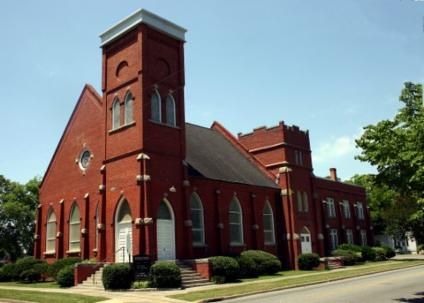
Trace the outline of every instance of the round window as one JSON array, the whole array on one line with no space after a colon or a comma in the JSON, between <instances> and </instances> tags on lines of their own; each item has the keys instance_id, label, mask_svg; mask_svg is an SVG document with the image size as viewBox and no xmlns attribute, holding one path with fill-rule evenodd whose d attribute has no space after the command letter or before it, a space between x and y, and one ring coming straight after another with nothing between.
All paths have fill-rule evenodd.
<instances>
[{"instance_id":1,"label":"round window","mask_svg":"<svg viewBox=\"0 0 424 303\"><path fill-rule=\"evenodd\" d=\"M81 153L81 154L79 163L81 168L84 169L86 169L88 167L90 160L91 156L91 152L87 150L86 150Z\"/></svg>"}]
</instances>

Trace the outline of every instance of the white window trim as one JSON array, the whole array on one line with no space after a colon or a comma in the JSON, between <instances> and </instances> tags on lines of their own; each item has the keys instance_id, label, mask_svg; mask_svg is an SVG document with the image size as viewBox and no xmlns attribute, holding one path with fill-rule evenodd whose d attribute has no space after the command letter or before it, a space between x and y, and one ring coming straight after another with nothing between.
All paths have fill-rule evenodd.
<instances>
[{"instance_id":1,"label":"white window trim","mask_svg":"<svg viewBox=\"0 0 424 303\"><path fill-rule=\"evenodd\" d=\"M80 249L81 241L81 236L80 231L81 225L80 214L80 210L77 204L75 203L74 203L71 208L69 220L69 244L68 248L69 248L68 252L79 252L81 248ZM76 237L78 237L78 240L72 239L73 233L73 228L71 228L75 225L79 225L80 226L78 229ZM77 209L78 209L79 218L75 221L72 221L73 212ZM79 247L78 249L74 248L70 248L76 243L79 243Z\"/></svg>"},{"instance_id":2,"label":"white window trim","mask_svg":"<svg viewBox=\"0 0 424 303\"><path fill-rule=\"evenodd\" d=\"M57 218L54 211L51 209L50 209L48 214L46 228L46 249L45 253L49 254L54 253L55 253L56 240ZM54 231L53 236L49 238L48 236L49 232L49 227L54 229ZM54 243L53 245L53 249L48 250L48 243ZM52 215L54 215L54 220L51 219Z\"/></svg>"},{"instance_id":3,"label":"white window trim","mask_svg":"<svg viewBox=\"0 0 424 303\"><path fill-rule=\"evenodd\" d=\"M354 244L353 231L351 229L347 229L346 232L346 240L348 244Z\"/></svg>"},{"instance_id":4,"label":"white window trim","mask_svg":"<svg viewBox=\"0 0 424 303\"><path fill-rule=\"evenodd\" d=\"M337 247L339 242L338 237L338 233L337 229L330 229L330 237L331 245L333 250L338 248Z\"/></svg>"},{"instance_id":5,"label":"white window trim","mask_svg":"<svg viewBox=\"0 0 424 303\"><path fill-rule=\"evenodd\" d=\"M267 202L266 200L265 205L263 211L263 216L265 221L265 216L267 216L270 218L272 229L265 229L265 225L264 223L264 244L267 245L274 245L275 243L275 232L274 219L273 210L268 200ZM272 241L266 241L265 239L266 239L265 235L267 232L272 234ZM270 213L265 214L265 209L268 208L270 212Z\"/></svg>"},{"instance_id":6,"label":"white window trim","mask_svg":"<svg viewBox=\"0 0 424 303\"><path fill-rule=\"evenodd\" d=\"M327 199L327 213L328 217L333 218L337 217L336 216L335 203L333 198L329 197Z\"/></svg>"},{"instance_id":7,"label":"white window trim","mask_svg":"<svg viewBox=\"0 0 424 303\"><path fill-rule=\"evenodd\" d=\"M239 246L244 245L244 240L243 221L243 213L241 205L237 198L233 198L230 204L229 212L228 213L229 219L231 219L231 213L235 213L238 214L239 218L239 222L238 223L234 223L229 220L229 224L230 226L229 230L230 234L230 245L233 246ZM231 225L236 226L240 229L240 241L235 242L231 240ZM240 212L231 211L231 205L232 203L236 203L238 207L239 211Z\"/></svg>"},{"instance_id":8,"label":"white window trim","mask_svg":"<svg viewBox=\"0 0 424 303\"><path fill-rule=\"evenodd\" d=\"M150 116L151 114L151 120L160 123L162 123L162 113L161 104L162 102L161 97L157 89L155 89L153 95L152 93L152 97L150 99L151 105L150 107L151 111ZM155 95L157 96L158 104L158 120L155 120L153 116L153 96Z\"/></svg>"},{"instance_id":9,"label":"white window trim","mask_svg":"<svg viewBox=\"0 0 424 303\"><path fill-rule=\"evenodd\" d=\"M351 214L349 201L347 200L343 200L343 210L344 218L347 219L351 219Z\"/></svg>"},{"instance_id":10,"label":"white window trim","mask_svg":"<svg viewBox=\"0 0 424 303\"><path fill-rule=\"evenodd\" d=\"M129 91L128 91L125 96L124 107L124 124L126 125L130 124L134 122L134 98L131 92ZM131 117L128 117L127 114L128 105L130 101L132 101L131 106ZM127 119L131 118L130 119L130 120Z\"/></svg>"},{"instance_id":11,"label":"white window trim","mask_svg":"<svg viewBox=\"0 0 424 303\"><path fill-rule=\"evenodd\" d=\"M119 98L116 97L112 103L112 109L111 107L112 113L112 130L118 129L121 125L120 112L120 107L121 109ZM117 114L119 122L115 126L115 120ZM116 106L117 105L119 106Z\"/></svg>"},{"instance_id":12,"label":"white window trim","mask_svg":"<svg viewBox=\"0 0 424 303\"><path fill-rule=\"evenodd\" d=\"M197 193L193 193L191 197L191 199L195 199L200 207L201 208L193 208L190 200L190 208L191 210L195 209L200 211L201 215L201 227L199 228L194 228L192 225L192 231L200 231L201 233L201 240L202 241L198 242L193 241L192 244L195 246L201 246L205 245L205 237L204 218L204 211L203 204L198 194Z\"/></svg>"},{"instance_id":13,"label":"white window trim","mask_svg":"<svg viewBox=\"0 0 424 303\"><path fill-rule=\"evenodd\" d=\"M171 126L176 127L176 103L174 97L170 94L169 94L166 99L166 116L167 114L166 121L167 119L166 124ZM169 123L168 110L168 100L171 100L173 112L173 123Z\"/></svg>"}]
</instances>

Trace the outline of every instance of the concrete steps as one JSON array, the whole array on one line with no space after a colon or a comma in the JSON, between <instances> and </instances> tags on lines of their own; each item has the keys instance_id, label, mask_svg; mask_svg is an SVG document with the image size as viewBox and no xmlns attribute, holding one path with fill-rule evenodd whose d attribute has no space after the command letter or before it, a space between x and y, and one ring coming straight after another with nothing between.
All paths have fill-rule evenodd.
<instances>
[{"instance_id":1,"label":"concrete steps","mask_svg":"<svg viewBox=\"0 0 424 303\"><path fill-rule=\"evenodd\" d=\"M175 262L179 267L181 272L182 286L183 288L187 288L199 286L212 285L213 283L208 280L209 279L204 278L198 273L195 271L188 265L180 261Z\"/></svg>"},{"instance_id":2,"label":"concrete steps","mask_svg":"<svg viewBox=\"0 0 424 303\"><path fill-rule=\"evenodd\" d=\"M104 288L102 280L103 271L103 267L101 267L94 273L81 283L75 287L89 289L99 289L104 290Z\"/></svg>"}]
</instances>

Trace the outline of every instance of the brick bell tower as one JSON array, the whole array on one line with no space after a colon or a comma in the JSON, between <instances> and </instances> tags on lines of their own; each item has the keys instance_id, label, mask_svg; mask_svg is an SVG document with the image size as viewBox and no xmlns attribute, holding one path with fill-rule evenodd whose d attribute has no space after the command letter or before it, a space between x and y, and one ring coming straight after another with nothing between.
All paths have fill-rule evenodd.
<instances>
[{"instance_id":1,"label":"brick bell tower","mask_svg":"<svg viewBox=\"0 0 424 303\"><path fill-rule=\"evenodd\" d=\"M105 224L105 232L101 242L105 243L100 258L104 257L108 260L120 262L117 258L117 251L124 243L120 237L123 231L117 227L120 223L120 205L127 203L131 219L131 225L127 225L126 239L132 239L131 247L124 249L132 251L132 255L147 255L153 259L174 259L183 254L185 248L175 241L176 235L186 231L183 225L186 209L184 205L185 197L183 191L185 147L184 80L184 55L185 29L141 8L100 35L102 52L102 87L106 132L105 137L104 198L102 202L102 220ZM160 214L159 210L165 207L169 208Z\"/></svg>"}]
</instances>

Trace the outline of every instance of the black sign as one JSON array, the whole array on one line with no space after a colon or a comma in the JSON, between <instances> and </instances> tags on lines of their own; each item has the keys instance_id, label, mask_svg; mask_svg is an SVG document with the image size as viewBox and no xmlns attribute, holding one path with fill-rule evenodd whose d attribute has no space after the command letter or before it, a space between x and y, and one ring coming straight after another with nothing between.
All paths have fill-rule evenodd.
<instances>
[{"instance_id":1,"label":"black sign","mask_svg":"<svg viewBox=\"0 0 424 303\"><path fill-rule=\"evenodd\" d=\"M134 256L133 258L133 262L136 280L140 280L141 279L146 278L150 275L149 274L151 263L151 261L149 256L144 256L140 255L138 256Z\"/></svg>"}]
</instances>

